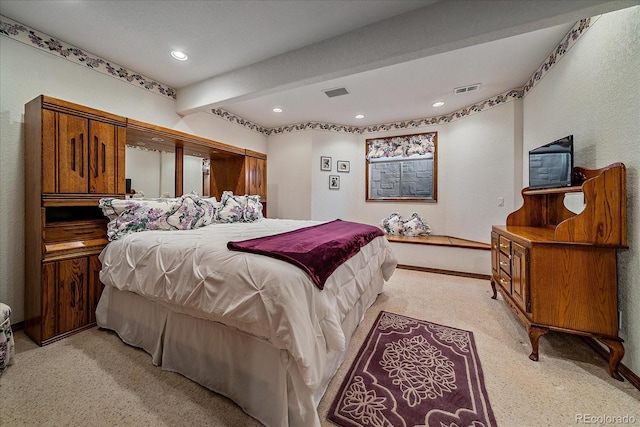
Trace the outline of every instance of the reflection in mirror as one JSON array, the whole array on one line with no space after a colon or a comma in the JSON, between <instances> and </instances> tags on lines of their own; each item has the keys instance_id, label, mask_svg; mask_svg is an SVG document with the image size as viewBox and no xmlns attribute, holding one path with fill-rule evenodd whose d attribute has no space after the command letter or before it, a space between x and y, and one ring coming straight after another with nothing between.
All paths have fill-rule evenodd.
<instances>
[{"instance_id":1,"label":"reflection in mirror","mask_svg":"<svg viewBox=\"0 0 640 427\"><path fill-rule=\"evenodd\" d=\"M185 195L193 192L203 197L203 188L202 157L191 155L184 155L183 157L184 164L183 177L183 191Z\"/></svg>"},{"instance_id":2,"label":"reflection in mirror","mask_svg":"<svg viewBox=\"0 0 640 427\"><path fill-rule=\"evenodd\" d=\"M172 152L165 152L134 147L127 145L125 156L125 172L126 178L131 180L131 189L138 194L142 193L146 198L169 197L175 197L175 154Z\"/></svg>"},{"instance_id":3,"label":"reflection in mirror","mask_svg":"<svg viewBox=\"0 0 640 427\"><path fill-rule=\"evenodd\" d=\"M566 193L564 199L564 204L567 209L573 213L578 214L582 212L585 207L584 196L583 192L576 192L574 193Z\"/></svg>"}]
</instances>

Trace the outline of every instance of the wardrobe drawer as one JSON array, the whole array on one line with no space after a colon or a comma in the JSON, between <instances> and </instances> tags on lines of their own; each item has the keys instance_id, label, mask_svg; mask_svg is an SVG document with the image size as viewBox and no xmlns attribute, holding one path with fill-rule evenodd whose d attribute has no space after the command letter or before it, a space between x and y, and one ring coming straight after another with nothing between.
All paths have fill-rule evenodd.
<instances>
[{"instance_id":1,"label":"wardrobe drawer","mask_svg":"<svg viewBox=\"0 0 640 427\"><path fill-rule=\"evenodd\" d=\"M501 252L508 255L510 254L511 241L507 238L506 237L501 235L500 237L499 235L499 247Z\"/></svg>"},{"instance_id":2,"label":"wardrobe drawer","mask_svg":"<svg viewBox=\"0 0 640 427\"><path fill-rule=\"evenodd\" d=\"M509 295L512 291L511 286L512 282L511 281L511 277L505 271L501 269L499 275L499 284L506 290Z\"/></svg>"},{"instance_id":3,"label":"wardrobe drawer","mask_svg":"<svg viewBox=\"0 0 640 427\"><path fill-rule=\"evenodd\" d=\"M45 243L56 242L84 240L106 238L106 221L98 220L93 220L89 221L69 221L50 223L46 224L44 231L44 239Z\"/></svg>"}]
</instances>

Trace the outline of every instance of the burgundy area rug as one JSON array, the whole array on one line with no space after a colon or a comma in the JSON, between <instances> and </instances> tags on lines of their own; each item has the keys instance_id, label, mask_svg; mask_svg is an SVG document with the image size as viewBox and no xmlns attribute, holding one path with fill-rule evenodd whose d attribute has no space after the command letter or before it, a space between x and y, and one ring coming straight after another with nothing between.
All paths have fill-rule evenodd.
<instances>
[{"instance_id":1,"label":"burgundy area rug","mask_svg":"<svg viewBox=\"0 0 640 427\"><path fill-rule=\"evenodd\" d=\"M382 311L368 335L342 384L329 412L328 418L339 425L346 427L374 426L379 427L440 426L497 426L487 395L482 372L472 332L449 327Z\"/></svg>"}]
</instances>

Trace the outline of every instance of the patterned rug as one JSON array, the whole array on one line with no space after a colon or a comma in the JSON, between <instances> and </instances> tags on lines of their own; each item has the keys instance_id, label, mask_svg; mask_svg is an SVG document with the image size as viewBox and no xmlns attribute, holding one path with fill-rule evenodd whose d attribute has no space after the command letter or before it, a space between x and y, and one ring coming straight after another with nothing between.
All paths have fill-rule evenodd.
<instances>
[{"instance_id":1,"label":"patterned rug","mask_svg":"<svg viewBox=\"0 0 640 427\"><path fill-rule=\"evenodd\" d=\"M349 427L452 426L495 426L496 422L488 398L472 332L453 328L382 311L359 351L330 409L328 418L340 426Z\"/></svg>"}]
</instances>

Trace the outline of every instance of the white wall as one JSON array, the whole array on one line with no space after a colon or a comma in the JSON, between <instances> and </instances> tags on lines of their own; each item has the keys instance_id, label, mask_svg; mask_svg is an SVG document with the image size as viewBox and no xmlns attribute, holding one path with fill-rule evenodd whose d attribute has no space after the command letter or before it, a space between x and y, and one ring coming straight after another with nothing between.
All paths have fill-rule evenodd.
<instances>
[{"instance_id":1,"label":"white wall","mask_svg":"<svg viewBox=\"0 0 640 427\"><path fill-rule=\"evenodd\" d=\"M24 320L24 177L23 122L24 104L42 94L54 97L142 121L213 139L228 144L261 152L266 152L266 136L205 113L183 118L175 113L175 100L154 93L74 63L6 37L0 36L0 179L0 287L0 300L12 307L12 323ZM37 264L26 268L40 268Z\"/></svg>"},{"instance_id":2,"label":"white wall","mask_svg":"<svg viewBox=\"0 0 640 427\"><path fill-rule=\"evenodd\" d=\"M312 159L312 140L309 132L296 132L280 135L273 135L269 137L267 156L267 194L268 198L267 207L267 216L273 218L306 219L314 218L311 212L312 196L311 170L314 166ZM319 168L319 160L315 167Z\"/></svg>"},{"instance_id":3,"label":"white wall","mask_svg":"<svg viewBox=\"0 0 640 427\"><path fill-rule=\"evenodd\" d=\"M359 135L322 131L295 132L285 136L295 144L311 145L311 150L304 153L283 148L283 136L269 137L269 185L275 182L288 182L292 186L301 185L290 183L303 179L308 172L273 166L277 158L285 162L311 164L311 198L301 198L296 204L309 203L310 218L317 220L341 219L362 222L376 225L391 213L398 212L407 219L413 212L418 212L432 228L433 234L454 236L489 243L491 225L504 223L507 214L515 209L514 194L519 194L521 169L516 172L513 160L516 153L521 153L520 140L514 137L515 122L519 101L513 101L448 124L398 131ZM366 202L365 161L366 139L387 136L438 131L438 190L437 203ZM332 157L332 171L320 171L320 156ZM338 160L350 161L350 173L338 173L335 166ZM329 178L333 174L341 177L339 190L329 190ZM289 212L289 208L278 204L269 214ZM504 197L504 207L498 207L498 197ZM269 187L270 201L273 196Z\"/></svg>"},{"instance_id":4,"label":"white wall","mask_svg":"<svg viewBox=\"0 0 640 427\"><path fill-rule=\"evenodd\" d=\"M442 200L443 220L443 234L489 243L491 226L495 224L504 224L507 215L518 207L513 196L521 190L520 180L516 179L516 170L513 160L516 152L519 152L519 139L515 138L514 126L518 105L522 101L514 101L453 122L448 125L446 136L439 144L441 155L438 160L439 166L439 200ZM499 206L499 198L504 198L504 206Z\"/></svg>"},{"instance_id":5,"label":"white wall","mask_svg":"<svg viewBox=\"0 0 640 427\"><path fill-rule=\"evenodd\" d=\"M330 220L334 219L353 220L357 218L364 198L364 156L365 150L358 135L331 132L309 131L312 142L311 159L311 179L312 183L311 218L318 220ZM320 166L320 158L323 156L331 157L331 171L321 171ZM337 172L337 161L348 161L350 166L350 173ZM338 176L340 180L340 186L339 190L329 189L329 176Z\"/></svg>"},{"instance_id":6,"label":"white wall","mask_svg":"<svg viewBox=\"0 0 640 427\"><path fill-rule=\"evenodd\" d=\"M639 201L640 193L640 7L633 7L601 16L578 42L524 98L524 122L523 131L524 153L533 148L570 134L574 134L575 165L591 168L600 168L615 162L623 162L627 168L627 233L629 249L619 251L618 271L619 304L622 311L622 335L626 352L623 363L636 373L640 373L640 207ZM528 183L528 171L524 170L523 179Z\"/></svg>"}]
</instances>

